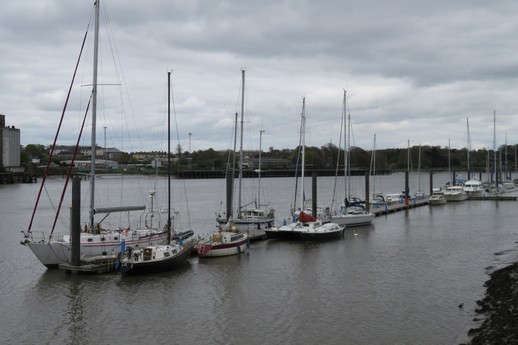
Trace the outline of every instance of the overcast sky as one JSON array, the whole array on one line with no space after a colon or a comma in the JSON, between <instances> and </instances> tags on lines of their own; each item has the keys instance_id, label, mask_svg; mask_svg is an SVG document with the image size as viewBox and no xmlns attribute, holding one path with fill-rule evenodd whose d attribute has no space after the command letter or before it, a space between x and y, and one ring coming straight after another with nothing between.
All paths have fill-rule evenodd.
<instances>
[{"instance_id":1,"label":"overcast sky","mask_svg":"<svg viewBox=\"0 0 518 345\"><path fill-rule=\"evenodd\" d=\"M436 145L462 148L467 146L467 117L469 121L471 145L474 149L493 147L493 112L496 111L496 145L518 143L518 1L443 0L427 1L405 0L325 1L277 0L249 1L103 0L101 18L100 99L98 144L104 145L104 126L108 145L128 151L166 149L163 139L167 105L167 71L172 69L175 121L181 146L187 151L191 132L191 150L231 148L235 113L240 107L241 68L246 70L244 147L250 149L259 148L259 131L263 129L262 148L294 148L298 144L302 98L306 97L307 132L305 144L319 147L331 142L338 145L343 92L346 88L353 133L351 144L372 150L374 133L377 148L405 147L409 145ZM3 2L0 14L0 113L6 114L6 124L20 128L22 144L52 144L84 34L93 14L93 0L24 0ZM64 124L61 143L73 144L80 122L78 116L86 106L89 91L93 33L91 29L69 104L71 120ZM123 129L138 126L138 133L126 139Z\"/></svg>"}]
</instances>

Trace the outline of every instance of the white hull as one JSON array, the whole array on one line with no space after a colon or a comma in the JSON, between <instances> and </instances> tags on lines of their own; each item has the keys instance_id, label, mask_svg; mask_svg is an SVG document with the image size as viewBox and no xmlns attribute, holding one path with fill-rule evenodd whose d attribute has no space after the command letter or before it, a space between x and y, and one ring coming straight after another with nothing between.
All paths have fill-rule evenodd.
<instances>
[{"instance_id":1,"label":"white hull","mask_svg":"<svg viewBox=\"0 0 518 345\"><path fill-rule=\"evenodd\" d=\"M202 255L199 256L204 257L219 257L236 255L245 252L247 248L246 242L239 245L236 245L231 247L217 248L213 247L211 250L206 253ZM203 244L199 245L203 247Z\"/></svg>"},{"instance_id":2,"label":"white hull","mask_svg":"<svg viewBox=\"0 0 518 345\"><path fill-rule=\"evenodd\" d=\"M446 195L445 193L445 197L447 201L463 201L467 199L467 194L452 194Z\"/></svg>"},{"instance_id":3,"label":"white hull","mask_svg":"<svg viewBox=\"0 0 518 345\"><path fill-rule=\"evenodd\" d=\"M361 214L353 214L349 213L347 214L335 215L330 218L332 223L336 223L341 226L351 227L367 225L371 224L375 217L375 215L371 213Z\"/></svg>"},{"instance_id":4,"label":"white hull","mask_svg":"<svg viewBox=\"0 0 518 345\"><path fill-rule=\"evenodd\" d=\"M221 229L225 231L229 231L245 233L247 234L249 240L255 240L262 239L266 237L265 229L268 229L272 227L274 222L274 218L258 218L254 219L235 219L227 223L224 219L218 219L218 222Z\"/></svg>"},{"instance_id":5,"label":"white hull","mask_svg":"<svg viewBox=\"0 0 518 345\"><path fill-rule=\"evenodd\" d=\"M465 191L467 194L468 198L473 197L482 197L484 195L484 191L483 189L479 189L473 190L466 189Z\"/></svg>"},{"instance_id":6,"label":"white hull","mask_svg":"<svg viewBox=\"0 0 518 345\"><path fill-rule=\"evenodd\" d=\"M467 199L467 194L461 186L450 186L452 187L447 187L446 192L445 190L443 194L447 201L463 201Z\"/></svg>"},{"instance_id":7,"label":"white hull","mask_svg":"<svg viewBox=\"0 0 518 345\"><path fill-rule=\"evenodd\" d=\"M123 239L127 245L134 247L163 244L167 243L167 232L162 232L145 236L140 236L135 232L129 232L128 234L120 233L116 233L105 235L96 235L85 233L81 233L81 242L80 251L81 255L91 256L108 255L117 255L120 251L121 243ZM70 248L71 246L70 237L67 235L55 240L47 241L35 241L28 238L22 243L28 246L42 264L49 268L56 267L60 264L69 262L70 256ZM37 234L32 234L32 239ZM147 230L142 232L148 233Z\"/></svg>"},{"instance_id":8,"label":"white hull","mask_svg":"<svg viewBox=\"0 0 518 345\"><path fill-rule=\"evenodd\" d=\"M429 200L429 204L432 205L439 205L446 204L447 202L446 197L445 199L442 195L440 196L431 196Z\"/></svg>"},{"instance_id":9,"label":"white hull","mask_svg":"<svg viewBox=\"0 0 518 345\"><path fill-rule=\"evenodd\" d=\"M248 246L248 237L246 233L223 232L219 232L213 234L206 238L200 240L196 246L196 251L200 257L217 257L235 255L245 252Z\"/></svg>"}]
</instances>

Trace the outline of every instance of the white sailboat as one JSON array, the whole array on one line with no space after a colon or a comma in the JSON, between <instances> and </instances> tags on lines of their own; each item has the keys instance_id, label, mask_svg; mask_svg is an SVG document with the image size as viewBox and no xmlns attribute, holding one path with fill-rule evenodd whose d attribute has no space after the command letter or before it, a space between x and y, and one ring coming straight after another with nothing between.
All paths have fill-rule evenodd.
<instances>
[{"instance_id":1,"label":"white sailboat","mask_svg":"<svg viewBox=\"0 0 518 345\"><path fill-rule=\"evenodd\" d=\"M96 207L95 200L96 164L96 132L97 98L97 71L99 44L99 20L100 0L96 0L95 5L93 79L91 97L92 110L91 114L92 120L91 147L90 174L90 192L89 221L81 235L80 244L80 251L82 255L92 256L107 255L117 255L120 251L122 241L127 245L138 246L161 244L166 243L169 232L165 229L152 228L134 229L128 225L112 229L105 229L101 223L110 213L119 212L141 211L145 210L145 206ZM29 247L42 264L50 268L69 261L70 257L71 241L69 232L63 233L54 232L63 199L61 199L52 228L47 232L33 231L32 227L35 215L46 179L48 170L59 133L59 125L46 169L28 228L21 243ZM71 172L74 161L72 161L63 191L63 196ZM103 215L107 215L100 221L96 221L96 215ZM76 145L79 146L79 138ZM79 59L75 70L79 64Z\"/></svg>"},{"instance_id":2,"label":"white sailboat","mask_svg":"<svg viewBox=\"0 0 518 345\"><path fill-rule=\"evenodd\" d=\"M273 227L275 219L274 209L265 209L261 203L261 153L262 135L265 130L260 130L259 164L258 171L258 191L256 200L245 206L242 205L242 201L243 157L243 135L244 113L244 97L245 75L245 71L243 68L242 73L241 113L241 118L239 160L238 204L237 215L234 217L227 215L227 217L218 217L218 222L223 230L228 230L233 229L242 232L246 232L250 240L266 238L264 229ZM255 205L251 208L249 205Z\"/></svg>"},{"instance_id":3,"label":"white sailboat","mask_svg":"<svg viewBox=\"0 0 518 345\"><path fill-rule=\"evenodd\" d=\"M349 154L350 150L350 114L347 118L347 113L346 90L344 90L342 118L343 127L344 149L344 187L345 185L344 201L339 211L333 210L334 196L335 193L333 191L333 202L331 207L332 213L330 219L333 222L345 227L362 226L371 224L375 217L373 213L366 209L365 202L356 197L351 197L350 176L350 158ZM340 160L338 156L337 167L339 166ZM347 125L347 120L349 121L349 125ZM335 186L336 184L336 177L335 179Z\"/></svg>"},{"instance_id":4,"label":"white sailboat","mask_svg":"<svg viewBox=\"0 0 518 345\"><path fill-rule=\"evenodd\" d=\"M344 232L344 228L336 223L328 222L324 222L316 217L308 214L304 212L304 201L305 151L305 123L306 119L305 110L305 97L303 101L301 121L301 159L302 163L301 174L301 179L300 212L296 221L277 227L266 229L265 231L268 238L296 239L313 240L323 240L341 237Z\"/></svg>"},{"instance_id":5,"label":"white sailboat","mask_svg":"<svg viewBox=\"0 0 518 345\"><path fill-rule=\"evenodd\" d=\"M475 177L471 176L472 173L470 163L471 141L470 137L469 118L466 118L467 130L467 164L468 180L463 182L463 186L464 190L467 194L468 199L474 197L481 197L484 193L484 189L480 180Z\"/></svg>"}]
</instances>

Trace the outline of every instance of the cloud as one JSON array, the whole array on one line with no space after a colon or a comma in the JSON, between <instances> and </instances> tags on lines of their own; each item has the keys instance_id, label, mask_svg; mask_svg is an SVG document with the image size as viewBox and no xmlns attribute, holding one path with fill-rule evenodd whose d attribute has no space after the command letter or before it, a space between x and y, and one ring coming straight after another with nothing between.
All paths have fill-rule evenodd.
<instances>
[{"instance_id":1,"label":"cloud","mask_svg":"<svg viewBox=\"0 0 518 345\"><path fill-rule=\"evenodd\" d=\"M493 146L493 110L497 115L497 143L515 143L518 107L516 103L518 68L516 48L518 25L514 18L518 5L512 2L456 1L419 2L404 0L389 2L373 0L361 2L325 1L316 3L308 1L265 1L257 3L226 1L150 1L144 6L136 1L103 0L101 43L102 122L109 132L131 127L146 151L162 146L167 94L166 72L171 70L178 136L185 149L190 132L193 149L226 149L231 147L234 114L240 111L241 67L246 69L245 98L245 133L252 139L247 145L257 147L258 129L265 129L265 145L277 148L294 148L298 143L302 98L306 96L310 145L321 146L338 139L343 92L346 88L357 147L371 148L374 132L378 137L377 147L406 147L406 142L445 146L449 140L458 148L467 146L466 120L469 116L472 146L476 148ZM3 55L0 70L0 112L7 115L6 121L22 129L22 144L35 143L50 144L63 106L84 33L93 14L93 2L70 3L53 0L8 2L0 14L0 47ZM69 105L70 111L80 116L88 99L91 80L92 31L90 32ZM71 141L80 121L76 120L66 129ZM125 136L113 133L114 143L119 145ZM129 117L124 126L121 115ZM116 120L107 120L117 111Z\"/></svg>"}]
</instances>

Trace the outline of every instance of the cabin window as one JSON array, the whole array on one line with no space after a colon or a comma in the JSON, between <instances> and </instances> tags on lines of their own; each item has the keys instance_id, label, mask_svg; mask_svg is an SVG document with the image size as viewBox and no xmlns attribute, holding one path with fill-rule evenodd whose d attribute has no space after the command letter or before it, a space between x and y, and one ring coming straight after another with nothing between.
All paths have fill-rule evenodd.
<instances>
[{"instance_id":1,"label":"cabin window","mask_svg":"<svg viewBox=\"0 0 518 345\"><path fill-rule=\"evenodd\" d=\"M118 236L116 236L112 239L115 241L118 241Z\"/></svg>"},{"instance_id":2,"label":"cabin window","mask_svg":"<svg viewBox=\"0 0 518 345\"><path fill-rule=\"evenodd\" d=\"M87 242L91 242L94 240L92 238L88 238L87 241Z\"/></svg>"},{"instance_id":3,"label":"cabin window","mask_svg":"<svg viewBox=\"0 0 518 345\"><path fill-rule=\"evenodd\" d=\"M100 238L101 242L105 241L105 239L106 238L102 237Z\"/></svg>"}]
</instances>

